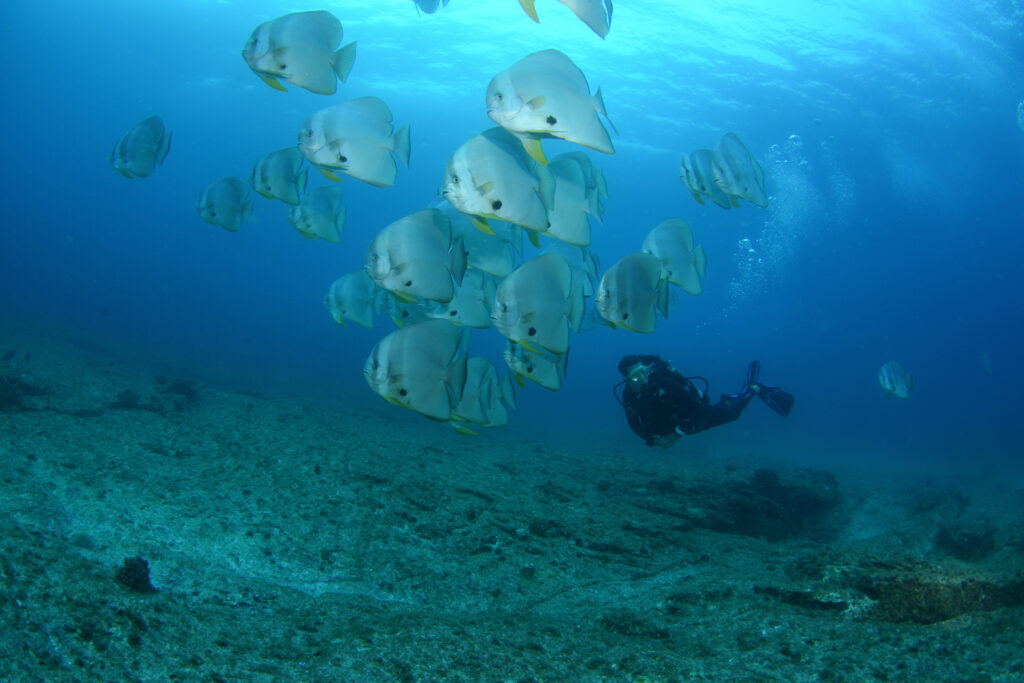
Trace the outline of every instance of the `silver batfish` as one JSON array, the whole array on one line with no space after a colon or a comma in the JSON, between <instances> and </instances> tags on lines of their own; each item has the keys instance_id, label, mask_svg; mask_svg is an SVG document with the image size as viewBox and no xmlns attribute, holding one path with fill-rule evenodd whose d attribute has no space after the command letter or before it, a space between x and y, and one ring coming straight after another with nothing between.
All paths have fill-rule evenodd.
<instances>
[{"instance_id":1,"label":"silver batfish","mask_svg":"<svg viewBox=\"0 0 1024 683\"><path fill-rule=\"evenodd\" d=\"M613 10L612 0L557 0L570 8L576 16L580 19L600 37L605 38L610 28ZM531 19L539 23L539 18L535 8L535 0L520 0L521 5Z\"/></svg>"},{"instance_id":2,"label":"silver batfish","mask_svg":"<svg viewBox=\"0 0 1024 683\"><path fill-rule=\"evenodd\" d=\"M427 14L432 14L441 6L447 6L449 0L413 0L416 6L418 11L421 11Z\"/></svg>"},{"instance_id":3,"label":"silver batfish","mask_svg":"<svg viewBox=\"0 0 1024 683\"><path fill-rule=\"evenodd\" d=\"M499 427L507 425L509 415L505 405L514 405L514 392L507 374L499 379L497 371L491 361L481 356L471 356L467 363L467 376L461 400L454 407L452 412L456 419L451 421L452 426L461 434L476 434L466 424L488 427Z\"/></svg>"},{"instance_id":4,"label":"silver batfish","mask_svg":"<svg viewBox=\"0 0 1024 683\"><path fill-rule=\"evenodd\" d=\"M658 258L648 253L635 253L626 256L614 265L602 276L595 299L595 307L601 317L613 327L620 327L636 333L651 333L655 329L657 314L667 315L667 286L662 277L662 265Z\"/></svg>"},{"instance_id":5,"label":"silver batfish","mask_svg":"<svg viewBox=\"0 0 1024 683\"><path fill-rule=\"evenodd\" d=\"M539 353L529 351L520 345L507 342L503 354L504 359L514 376L517 383L522 387L524 379L528 379L551 391L558 391L561 387L566 374L568 358L568 351L561 354L555 354L542 349Z\"/></svg>"},{"instance_id":6,"label":"silver batfish","mask_svg":"<svg viewBox=\"0 0 1024 683\"><path fill-rule=\"evenodd\" d=\"M349 100L318 111L308 117L298 135L298 146L305 158L331 180L339 181L338 172L343 173L378 187L386 187L394 184L397 173L394 157L408 168L410 152L409 125L404 126L394 133L392 112L380 98L370 96Z\"/></svg>"},{"instance_id":7,"label":"silver batfish","mask_svg":"<svg viewBox=\"0 0 1024 683\"><path fill-rule=\"evenodd\" d=\"M343 37L342 24L327 10L312 11L291 13L263 23L256 27L243 48L242 56L253 72L272 88L283 91L282 80L319 94L334 94L337 88L337 80L345 81L355 61L356 46L354 42L336 50Z\"/></svg>"},{"instance_id":8,"label":"silver batfish","mask_svg":"<svg viewBox=\"0 0 1024 683\"><path fill-rule=\"evenodd\" d=\"M339 243L344 226L346 214L345 208L341 205L342 191L339 186L317 187L303 195L299 204L291 208L288 215L289 222L295 230L308 239L321 239L333 243Z\"/></svg>"},{"instance_id":9,"label":"silver batfish","mask_svg":"<svg viewBox=\"0 0 1024 683\"><path fill-rule=\"evenodd\" d=\"M907 370L897 361L891 360L882 365L878 374L879 382L886 394L887 398L894 396L906 400L910 399L914 391L914 380Z\"/></svg>"},{"instance_id":10,"label":"silver batfish","mask_svg":"<svg viewBox=\"0 0 1024 683\"><path fill-rule=\"evenodd\" d=\"M532 351L542 348L555 353L565 353L569 348L569 330L578 330L584 311L584 304L581 286L573 282L572 272L564 257L557 253L543 253L521 265L498 286L492 311L492 320L497 330L507 339Z\"/></svg>"},{"instance_id":11,"label":"silver batfish","mask_svg":"<svg viewBox=\"0 0 1024 683\"><path fill-rule=\"evenodd\" d=\"M162 119L158 116L151 116L142 121L122 136L111 152L108 159L113 168L128 178L146 177L152 173L155 168L163 162L169 150L172 134L166 130Z\"/></svg>"},{"instance_id":12,"label":"silver batfish","mask_svg":"<svg viewBox=\"0 0 1024 683\"><path fill-rule=\"evenodd\" d=\"M467 376L467 355L460 350L464 342L463 329L441 320L429 320L400 328L383 338L373 349L364 366L364 376L371 389L390 403L413 410L431 419L445 421L453 419L452 409L461 399Z\"/></svg>"},{"instance_id":13,"label":"silver batfish","mask_svg":"<svg viewBox=\"0 0 1024 683\"><path fill-rule=\"evenodd\" d=\"M201 192L195 204L196 211L204 221L233 232L238 231L251 215L254 199L249 196L249 185L239 177L227 177L208 186Z\"/></svg>"},{"instance_id":14,"label":"silver batfish","mask_svg":"<svg viewBox=\"0 0 1024 683\"><path fill-rule=\"evenodd\" d=\"M764 189L764 171L736 134L730 132L723 136L715 150L715 182L726 194L745 199L763 208L768 206L768 198Z\"/></svg>"},{"instance_id":15,"label":"silver batfish","mask_svg":"<svg viewBox=\"0 0 1024 683\"><path fill-rule=\"evenodd\" d=\"M343 326L348 319L365 328L372 328L374 314L380 311L385 294L369 277L363 269L348 273L333 282L324 299L324 303L334 320Z\"/></svg>"},{"instance_id":16,"label":"silver batfish","mask_svg":"<svg viewBox=\"0 0 1024 683\"><path fill-rule=\"evenodd\" d=\"M548 227L548 210L553 204L554 180L549 171L531 160L513 135L497 126L475 136L458 148L449 159L444 177L443 194L453 207L472 218L476 226L485 232L492 232L485 221L489 218L503 220L537 232L545 232Z\"/></svg>"},{"instance_id":17,"label":"silver batfish","mask_svg":"<svg viewBox=\"0 0 1024 683\"><path fill-rule=\"evenodd\" d=\"M528 55L492 78L487 88L486 103L488 116L502 127L517 135L529 154L541 163L546 163L540 144L540 137L555 137L579 144L607 154L614 154L614 147L608 132L599 118L599 114L608 119L600 88L591 96L585 75L567 55L555 49L549 49Z\"/></svg>"},{"instance_id":18,"label":"silver batfish","mask_svg":"<svg viewBox=\"0 0 1024 683\"><path fill-rule=\"evenodd\" d=\"M687 293L696 296L702 293L702 280L706 273L706 256L701 245L694 246L692 230L686 222L677 218L672 218L663 222L650 231L644 239L642 251L653 255L659 259L662 265L662 277L668 281L677 285Z\"/></svg>"},{"instance_id":19,"label":"silver batfish","mask_svg":"<svg viewBox=\"0 0 1024 683\"><path fill-rule=\"evenodd\" d=\"M548 214L549 226L546 234L569 244L587 248L591 242L591 229L587 214L600 219L600 209L596 185L590 185L580 162L576 158L559 156L550 161L549 168L556 181L553 205Z\"/></svg>"},{"instance_id":20,"label":"silver batfish","mask_svg":"<svg viewBox=\"0 0 1024 683\"><path fill-rule=\"evenodd\" d=\"M304 157L296 147L290 147L272 152L256 163L251 172L249 181L252 188L262 196L268 199L276 199L293 206L299 204L301 195L305 190L308 178L308 169L303 168Z\"/></svg>"},{"instance_id":21,"label":"silver batfish","mask_svg":"<svg viewBox=\"0 0 1024 683\"><path fill-rule=\"evenodd\" d=\"M435 208L428 208L406 216L388 225L375 236L367 250L365 262L366 272L378 285L403 301L426 299L441 302L451 301L455 293L455 285L461 283L466 267L466 253L460 238L452 238L450 221L443 211Z\"/></svg>"},{"instance_id":22,"label":"silver batfish","mask_svg":"<svg viewBox=\"0 0 1024 683\"><path fill-rule=\"evenodd\" d=\"M445 303L429 300L424 302L424 311L428 317L447 320L455 324L480 329L491 327L491 308L497 288L497 279L492 275L478 269L468 269L465 273L451 300Z\"/></svg>"}]
</instances>

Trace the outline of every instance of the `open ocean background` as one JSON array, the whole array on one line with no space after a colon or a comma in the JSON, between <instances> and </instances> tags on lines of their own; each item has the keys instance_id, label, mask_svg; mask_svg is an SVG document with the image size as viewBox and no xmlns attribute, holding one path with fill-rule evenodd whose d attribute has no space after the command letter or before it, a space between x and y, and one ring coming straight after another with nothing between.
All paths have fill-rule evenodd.
<instances>
[{"instance_id":1,"label":"open ocean background","mask_svg":"<svg viewBox=\"0 0 1024 683\"><path fill-rule=\"evenodd\" d=\"M492 125L484 110L484 91L491 76L532 51L555 47L567 53L601 91L618 132L614 156L590 152L610 186L604 225L595 225L593 247L604 268L636 250L648 230L673 215L687 220L709 256L703 296L679 295L675 308L651 336L600 328L573 337L567 385L555 394L528 383L508 427L470 438L584 445L592 441L642 450L611 394L622 354L659 353L686 374L708 376L713 394L738 390L748 361L761 359L764 379L797 395L795 412L783 421L755 401L738 423L679 441L670 455L737 450L822 466L875 465L923 473L964 470L1024 483L1022 402L1024 203L1024 131L1017 124L1017 105L1024 97L1024 2L936 0L681 2L677 0L620 0L603 42L561 4L538 0L539 26L512 0L456 0L433 15L419 15L411 0L355 0L307 5L275 2L125 1L40 3L15 0L0 8L0 60L6 67L0 237L0 325L19 332L60 337L229 388L309 396L326 402L390 411L396 424L434 431L438 439L465 438L377 399L361 377L372 346L393 328L384 316L373 330L335 325L321 301L332 280L362 265L366 247L378 229L434 200L449 156L465 139ZM287 205L258 198L251 222L235 235L202 222L192 207L201 188L226 175L248 176L253 163L269 152L292 144L306 116L339 100L376 94L394 111L396 127L411 122L412 160L391 189L344 181L347 222L340 246L302 239L286 224ZM272 91L249 70L239 53L255 25L290 11L331 9L359 48L355 67L334 96ZM714 144L727 131L736 131L765 169L770 208L699 206L678 179L681 155ZM152 113L160 115L175 136L167 160L150 178L128 181L110 168L106 155L124 132ZM890 358L901 362L917 380L912 401L887 400L877 382L877 369ZM494 329L474 332L471 351L499 356L501 337ZM546 141L548 156L576 148L562 141ZM311 171L311 185L328 183Z\"/></svg>"}]
</instances>

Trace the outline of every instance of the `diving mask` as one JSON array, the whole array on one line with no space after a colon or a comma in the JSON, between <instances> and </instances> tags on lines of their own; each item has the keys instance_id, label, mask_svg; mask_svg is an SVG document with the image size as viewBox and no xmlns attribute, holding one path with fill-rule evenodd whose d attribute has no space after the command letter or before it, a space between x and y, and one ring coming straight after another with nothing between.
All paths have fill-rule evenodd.
<instances>
[{"instance_id":1,"label":"diving mask","mask_svg":"<svg viewBox=\"0 0 1024 683\"><path fill-rule=\"evenodd\" d=\"M627 374L627 383L630 388L635 391L641 390L646 385L654 365L647 365L642 362L638 362L630 368Z\"/></svg>"}]
</instances>

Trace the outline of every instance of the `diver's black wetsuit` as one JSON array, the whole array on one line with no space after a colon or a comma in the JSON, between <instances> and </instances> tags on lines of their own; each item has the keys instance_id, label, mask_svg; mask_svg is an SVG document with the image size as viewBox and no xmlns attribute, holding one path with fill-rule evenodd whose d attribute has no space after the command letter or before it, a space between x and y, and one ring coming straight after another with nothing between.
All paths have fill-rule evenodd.
<instances>
[{"instance_id":1,"label":"diver's black wetsuit","mask_svg":"<svg viewBox=\"0 0 1024 683\"><path fill-rule=\"evenodd\" d=\"M648 446L652 446L662 437L677 436L679 432L691 434L736 420L756 393L749 389L740 394L732 395L722 395L719 403L711 405L706 393L702 396L691 380L687 379L671 368L667 362L655 355L637 355L625 357L620 365L620 371L638 362L653 366L645 385L638 390L631 388L624 389L622 399L628 423L632 430L643 439Z\"/></svg>"}]
</instances>

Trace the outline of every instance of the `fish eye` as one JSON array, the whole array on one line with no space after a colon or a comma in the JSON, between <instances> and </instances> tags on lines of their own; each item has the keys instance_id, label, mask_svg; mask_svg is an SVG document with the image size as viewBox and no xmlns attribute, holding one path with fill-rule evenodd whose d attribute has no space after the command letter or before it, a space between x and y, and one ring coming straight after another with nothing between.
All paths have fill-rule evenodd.
<instances>
[{"instance_id":1,"label":"fish eye","mask_svg":"<svg viewBox=\"0 0 1024 683\"><path fill-rule=\"evenodd\" d=\"M503 93L499 92L498 91L495 95L496 99L500 101L501 100L503 99Z\"/></svg>"},{"instance_id":2,"label":"fish eye","mask_svg":"<svg viewBox=\"0 0 1024 683\"><path fill-rule=\"evenodd\" d=\"M460 180L458 176L454 174L451 178L452 183L455 184L459 184Z\"/></svg>"}]
</instances>

